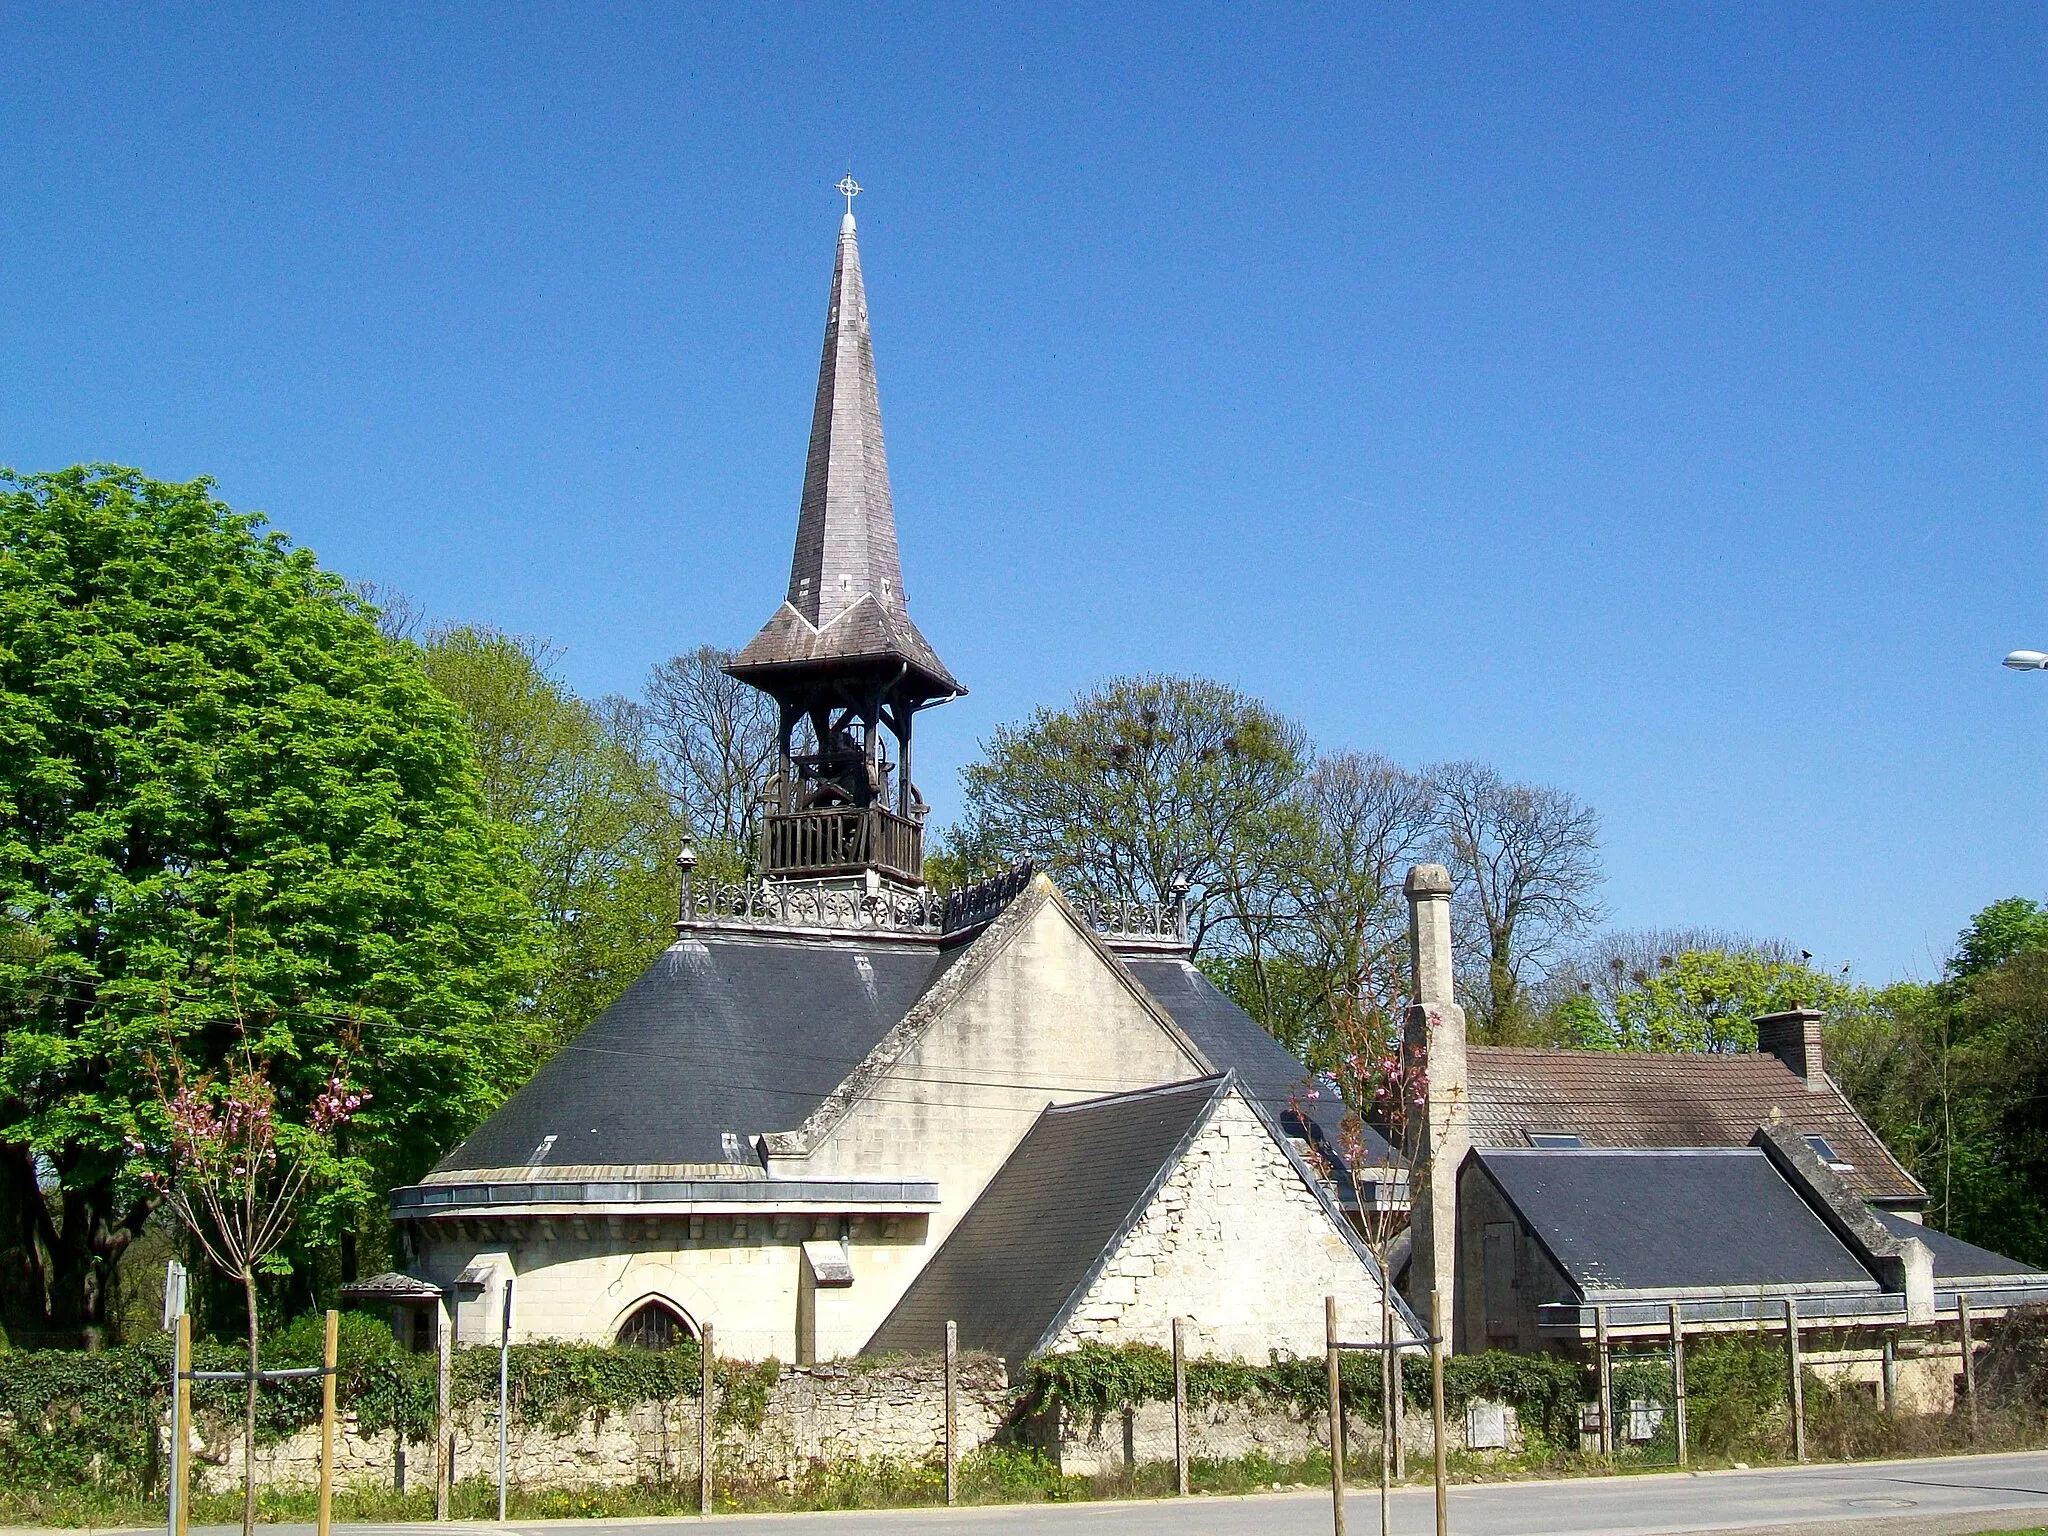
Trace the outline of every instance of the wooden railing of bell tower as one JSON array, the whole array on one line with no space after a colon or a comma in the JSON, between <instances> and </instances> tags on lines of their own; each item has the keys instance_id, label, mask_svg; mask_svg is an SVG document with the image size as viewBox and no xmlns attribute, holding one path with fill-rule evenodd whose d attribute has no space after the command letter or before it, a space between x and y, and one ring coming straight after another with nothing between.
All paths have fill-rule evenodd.
<instances>
[{"instance_id":1,"label":"wooden railing of bell tower","mask_svg":"<svg viewBox=\"0 0 2048 1536\"><path fill-rule=\"evenodd\" d=\"M861 873L871 868L913 884L922 880L922 825L877 805L768 813L763 822L763 873L770 876L817 876Z\"/></svg>"}]
</instances>

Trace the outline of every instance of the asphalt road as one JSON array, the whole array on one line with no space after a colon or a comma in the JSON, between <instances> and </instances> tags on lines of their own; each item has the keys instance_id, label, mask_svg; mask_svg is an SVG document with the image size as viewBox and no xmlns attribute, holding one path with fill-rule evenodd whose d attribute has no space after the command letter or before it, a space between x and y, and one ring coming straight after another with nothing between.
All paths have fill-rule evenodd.
<instances>
[{"instance_id":1,"label":"asphalt road","mask_svg":"<svg viewBox=\"0 0 2048 1536\"><path fill-rule=\"evenodd\" d=\"M1452 1489L1449 1521L1454 1536L1678 1536L1682 1533L1796 1533L1800 1536L1932 1536L2048 1525L2048 1452L1896 1462L1463 1486ZM540 1532L575 1526L610 1536L677 1536L677 1527L726 1526L738 1536L865 1536L899 1528L921 1536L1274 1536L1319 1536L1332 1528L1326 1492L1265 1494L1251 1497L900 1511L619 1520L511 1522L507 1530ZM1434 1529L1431 1491L1406 1488L1394 1496L1394 1528L1399 1536L1430 1536ZM1347 1498L1351 1536L1378 1536L1377 1495L1354 1490ZM354 1525L348 1536L415 1536L450 1527ZM305 1536L310 1526L265 1527L270 1536ZM215 1527L205 1536L235 1536L236 1528Z\"/></svg>"}]
</instances>

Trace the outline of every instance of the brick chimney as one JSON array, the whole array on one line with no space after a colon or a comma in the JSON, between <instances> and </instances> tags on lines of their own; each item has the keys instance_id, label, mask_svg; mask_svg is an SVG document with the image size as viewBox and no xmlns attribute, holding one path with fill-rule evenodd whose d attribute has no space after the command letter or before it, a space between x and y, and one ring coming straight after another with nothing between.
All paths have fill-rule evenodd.
<instances>
[{"instance_id":1,"label":"brick chimney","mask_svg":"<svg viewBox=\"0 0 2048 1536\"><path fill-rule=\"evenodd\" d=\"M1796 1007L1787 1011L1759 1016L1753 1020L1757 1030L1759 1052L1776 1056L1804 1081L1809 1091L1823 1091L1829 1086L1825 1074L1822 1035L1822 1013L1815 1009Z\"/></svg>"}]
</instances>

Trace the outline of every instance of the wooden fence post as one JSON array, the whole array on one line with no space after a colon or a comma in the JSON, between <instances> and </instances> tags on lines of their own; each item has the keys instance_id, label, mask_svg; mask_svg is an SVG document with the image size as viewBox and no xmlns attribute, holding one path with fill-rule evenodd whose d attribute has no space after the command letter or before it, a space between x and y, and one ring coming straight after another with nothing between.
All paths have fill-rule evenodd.
<instances>
[{"instance_id":1,"label":"wooden fence post","mask_svg":"<svg viewBox=\"0 0 2048 1536\"><path fill-rule=\"evenodd\" d=\"M326 1311L322 1363L322 1403L317 1528L318 1536L331 1536L338 1350L338 1311Z\"/></svg>"},{"instance_id":2,"label":"wooden fence post","mask_svg":"<svg viewBox=\"0 0 2048 1536\"><path fill-rule=\"evenodd\" d=\"M699 1431L700 1473L699 1504L700 1514L707 1515L712 1511L713 1489L713 1428L715 1385L715 1350L712 1325L707 1323L702 1326L700 1342L700 1398Z\"/></svg>"},{"instance_id":3,"label":"wooden fence post","mask_svg":"<svg viewBox=\"0 0 2048 1536\"><path fill-rule=\"evenodd\" d=\"M1974 1363L1974 1345L1971 1307L1967 1293L1959 1293L1957 1299L1960 1343L1961 1347L1963 1387L1968 1409L1968 1430L1972 1443L1977 1439L1979 1430L1978 1401Z\"/></svg>"},{"instance_id":4,"label":"wooden fence post","mask_svg":"<svg viewBox=\"0 0 2048 1536\"><path fill-rule=\"evenodd\" d=\"M1331 1468L1334 1536L1345 1536L1343 1418L1337 1325L1336 1299L1333 1295L1325 1297L1326 1351L1326 1384L1329 1408L1329 1444Z\"/></svg>"},{"instance_id":5,"label":"wooden fence post","mask_svg":"<svg viewBox=\"0 0 2048 1536\"><path fill-rule=\"evenodd\" d=\"M1173 1378L1173 1413L1176 1467L1176 1487L1179 1495L1186 1496L1190 1493L1190 1464L1187 1421L1186 1363L1184 1341L1184 1318L1175 1315L1171 1322Z\"/></svg>"},{"instance_id":6,"label":"wooden fence post","mask_svg":"<svg viewBox=\"0 0 2048 1536\"><path fill-rule=\"evenodd\" d=\"M1796 1296L1788 1295L1785 1299L1786 1344L1789 1375L1794 1460L1803 1464L1807 1459L1803 1382L1798 1303Z\"/></svg>"},{"instance_id":7,"label":"wooden fence post","mask_svg":"<svg viewBox=\"0 0 2048 1536\"><path fill-rule=\"evenodd\" d=\"M1685 1343L1680 1304L1673 1301L1669 1311L1670 1344L1672 1353L1674 1429L1677 1465L1682 1468L1688 1464L1688 1407L1685 1362Z\"/></svg>"},{"instance_id":8,"label":"wooden fence post","mask_svg":"<svg viewBox=\"0 0 2048 1536\"><path fill-rule=\"evenodd\" d=\"M1407 1474L1405 1436L1405 1417L1406 1411L1403 1367L1404 1357L1401 1351L1390 1351L1391 1367L1391 1400L1390 1409L1392 1428L1393 1462L1393 1474L1396 1479L1405 1479Z\"/></svg>"},{"instance_id":9,"label":"wooden fence post","mask_svg":"<svg viewBox=\"0 0 2048 1536\"><path fill-rule=\"evenodd\" d=\"M437 1393L435 1471L435 1518L441 1521L449 1520L454 1467L452 1411L452 1315L444 1294L436 1299Z\"/></svg>"},{"instance_id":10,"label":"wooden fence post","mask_svg":"<svg viewBox=\"0 0 2048 1536\"><path fill-rule=\"evenodd\" d=\"M1444 1358L1446 1339L1446 1307L1441 1287L1436 1287L1431 1292L1431 1332L1432 1414L1434 1438L1434 1465L1436 1536L1448 1536L1446 1415L1445 1410Z\"/></svg>"},{"instance_id":11,"label":"wooden fence post","mask_svg":"<svg viewBox=\"0 0 2048 1536\"><path fill-rule=\"evenodd\" d=\"M944 1439L946 1504L953 1507L958 1501L957 1351L958 1347L957 1322L949 1319L945 1327L944 1350Z\"/></svg>"},{"instance_id":12,"label":"wooden fence post","mask_svg":"<svg viewBox=\"0 0 2048 1536\"><path fill-rule=\"evenodd\" d=\"M190 1524L190 1487L191 1384L189 1372L194 1368L190 1314L182 1313L176 1318L176 1359L181 1362L179 1376L175 1384L175 1401L174 1416L179 1429L173 1446L172 1473L176 1486L177 1521L176 1536L188 1536Z\"/></svg>"},{"instance_id":13,"label":"wooden fence post","mask_svg":"<svg viewBox=\"0 0 2048 1536\"><path fill-rule=\"evenodd\" d=\"M1613 1456L1615 1443L1612 1403L1611 1362L1608 1311L1603 1303L1595 1308L1596 1340L1596 1372L1598 1395L1598 1443L1601 1456Z\"/></svg>"}]
</instances>

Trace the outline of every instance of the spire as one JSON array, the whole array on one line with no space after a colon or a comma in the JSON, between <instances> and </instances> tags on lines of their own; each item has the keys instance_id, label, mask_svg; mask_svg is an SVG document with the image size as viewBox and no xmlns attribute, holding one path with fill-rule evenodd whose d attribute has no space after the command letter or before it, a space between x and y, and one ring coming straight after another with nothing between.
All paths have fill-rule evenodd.
<instances>
[{"instance_id":1,"label":"spire","mask_svg":"<svg viewBox=\"0 0 2048 1536\"><path fill-rule=\"evenodd\" d=\"M909 618L905 603L852 201L860 189L849 175L838 187L848 202L840 231L787 599L725 671L774 697L780 709L777 766L765 789L758 868L768 880L863 878L872 897L876 878L910 891L922 884L924 803L911 778L913 720L918 711L964 692ZM883 732L896 738L895 762L887 758Z\"/></svg>"},{"instance_id":2,"label":"spire","mask_svg":"<svg viewBox=\"0 0 2048 1536\"><path fill-rule=\"evenodd\" d=\"M902 586L865 295L853 216L849 208L841 223L788 599L813 625L823 627L870 593L888 610L902 609Z\"/></svg>"},{"instance_id":3,"label":"spire","mask_svg":"<svg viewBox=\"0 0 2048 1536\"><path fill-rule=\"evenodd\" d=\"M920 673L925 697L942 697L962 691L907 615L852 200L859 189L849 176L838 188L847 198L847 210L841 221L795 546L785 604L732 664L735 676L835 660L901 660Z\"/></svg>"}]
</instances>

